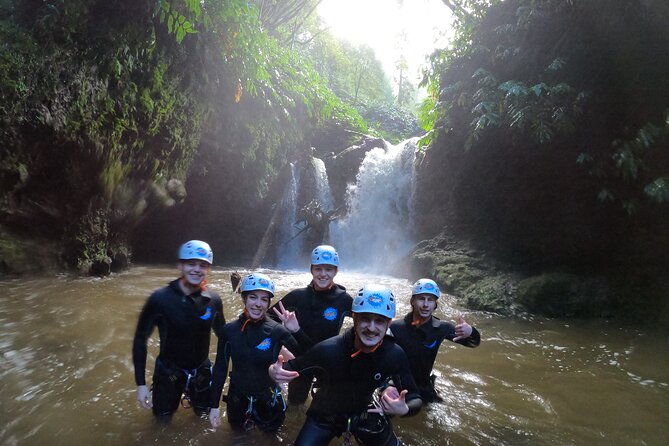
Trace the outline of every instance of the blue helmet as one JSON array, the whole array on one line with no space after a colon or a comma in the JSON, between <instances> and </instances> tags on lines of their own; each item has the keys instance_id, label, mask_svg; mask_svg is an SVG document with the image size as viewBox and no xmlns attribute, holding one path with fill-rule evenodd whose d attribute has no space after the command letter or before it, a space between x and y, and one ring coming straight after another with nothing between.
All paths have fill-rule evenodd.
<instances>
[{"instance_id":1,"label":"blue helmet","mask_svg":"<svg viewBox=\"0 0 669 446\"><path fill-rule=\"evenodd\" d=\"M438 286L436 282L430 279L422 278L415 282L412 289L412 296L419 294L430 294L434 296L439 299L441 294Z\"/></svg>"},{"instance_id":2,"label":"blue helmet","mask_svg":"<svg viewBox=\"0 0 669 446\"><path fill-rule=\"evenodd\" d=\"M178 260L193 260L191 259L203 260L211 265L213 262L213 252L208 243L198 240L192 240L185 243L180 247Z\"/></svg>"},{"instance_id":3,"label":"blue helmet","mask_svg":"<svg viewBox=\"0 0 669 446\"><path fill-rule=\"evenodd\" d=\"M352 304L352 313L375 313L386 317L390 319L394 318L396 311L395 297L390 288L382 285L372 284L367 284L360 289Z\"/></svg>"},{"instance_id":4,"label":"blue helmet","mask_svg":"<svg viewBox=\"0 0 669 446\"><path fill-rule=\"evenodd\" d=\"M263 290L270 293L270 297L274 297L275 291L275 286L273 281L267 275L260 273L251 273L244 277L240 289L241 293L249 291Z\"/></svg>"},{"instance_id":5,"label":"blue helmet","mask_svg":"<svg viewBox=\"0 0 669 446\"><path fill-rule=\"evenodd\" d=\"M331 265L339 268L339 257L337 252L335 248L331 246L327 245L320 245L315 248L312 252L311 257L311 265Z\"/></svg>"}]
</instances>

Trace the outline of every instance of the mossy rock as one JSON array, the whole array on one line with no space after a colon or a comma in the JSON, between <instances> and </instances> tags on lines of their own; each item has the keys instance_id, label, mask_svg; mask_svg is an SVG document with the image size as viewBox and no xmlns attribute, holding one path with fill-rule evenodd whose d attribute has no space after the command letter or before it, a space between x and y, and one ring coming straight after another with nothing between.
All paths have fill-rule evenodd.
<instances>
[{"instance_id":1,"label":"mossy rock","mask_svg":"<svg viewBox=\"0 0 669 446\"><path fill-rule=\"evenodd\" d=\"M478 281L468 288L463 294L463 304L472 309L484 311L490 311L502 314L513 314L517 311L513 300L516 290L516 286L517 280L510 276L501 274L499 275L486 277Z\"/></svg>"},{"instance_id":2,"label":"mossy rock","mask_svg":"<svg viewBox=\"0 0 669 446\"><path fill-rule=\"evenodd\" d=\"M481 270L472 267L466 263L450 263L443 265L436 266L434 277L444 290L452 294L460 294L483 278L484 274Z\"/></svg>"},{"instance_id":3,"label":"mossy rock","mask_svg":"<svg viewBox=\"0 0 669 446\"><path fill-rule=\"evenodd\" d=\"M518 285L517 302L522 305L530 312L551 317L580 317L607 316L610 311L608 303L609 299L608 285L606 279L590 278L585 278L572 274L556 272L549 272L522 280Z\"/></svg>"},{"instance_id":4,"label":"mossy rock","mask_svg":"<svg viewBox=\"0 0 669 446\"><path fill-rule=\"evenodd\" d=\"M58 244L54 242L38 239L29 239L12 234L4 230L0 226L0 275L18 275L42 273L60 270L63 266L60 260L61 253Z\"/></svg>"}]
</instances>

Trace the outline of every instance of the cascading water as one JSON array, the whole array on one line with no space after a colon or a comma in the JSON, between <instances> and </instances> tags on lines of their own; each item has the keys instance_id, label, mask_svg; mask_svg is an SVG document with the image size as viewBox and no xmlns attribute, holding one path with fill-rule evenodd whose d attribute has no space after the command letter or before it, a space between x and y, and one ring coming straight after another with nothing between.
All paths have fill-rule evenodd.
<instances>
[{"instance_id":1,"label":"cascading water","mask_svg":"<svg viewBox=\"0 0 669 446\"><path fill-rule=\"evenodd\" d=\"M300 178L300 172L296 165L292 163L290 164L291 172L290 181L285 191L282 203L283 211L280 225L276 239L277 245L277 266L284 268L293 268L297 267L302 263L299 255L302 249L302 239L293 237L293 226L297 219L297 215L298 203L297 203Z\"/></svg>"},{"instance_id":2,"label":"cascading water","mask_svg":"<svg viewBox=\"0 0 669 446\"><path fill-rule=\"evenodd\" d=\"M347 194L348 215L330 224L331 239L347 269L355 269L368 272L387 272L389 266L406 256L414 244L412 238L412 197L414 189L414 164L417 138L413 138L394 146L390 146L387 150L376 148L368 152L360 167L355 184L348 187Z\"/></svg>"},{"instance_id":3,"label":"cascading water","mask_svg":"<svg viewBox=\"0 0 669 446\"><path fill-rule=\"evenodd\" d=\"M315 246L323 242L328 236L327 213L332 211L334 202L330 189L325 163L319 158L311 157L308 162L301 165L291 164L291 176L284 193L280 207L281 216L278 220L279 226L276 231L275 239L276 247L276 266L283 269L304 268L306 264L306 254ZM314 209L323 214L324 223L321 228L313 221ZM305 217L305 209L311 214Z\"/></svg>"},{"instance_id":4,"label":"cascading water","mask_svg":"<svg viewBox=\"0 0 669 446\"><path fill-rule=\"evenodd\" d=\"M325 163L319 158L312 157L311 160L314 170L315 189L316 197L320 204L323 211L326 212L333 210L334 206L334 201L330 189Z\"/></svg>"},{"instance_id":5,"label":"cascading water","mask_svg":"<svg viewBox=\"0 0 669 446\"><path fill-rule=\"evenodd\" d=\"M414 244L412 237L412 198L414 187L414 165L417 137L387 148L375 148L367 152L356 177L356 183L348 186L346 198L348 212L345 216L331 222L332 215L336 213L324 162L320 159L312 157L290 165L290 174L287 179L281 201L275 206L271 220L254 258L252 267L271 266L283 269L302 269L307 266L309 250L321 243L333 244L338 250L346 268L367 272L387 272L389 267L407 255Z\"/></svg>"}]
</instances>

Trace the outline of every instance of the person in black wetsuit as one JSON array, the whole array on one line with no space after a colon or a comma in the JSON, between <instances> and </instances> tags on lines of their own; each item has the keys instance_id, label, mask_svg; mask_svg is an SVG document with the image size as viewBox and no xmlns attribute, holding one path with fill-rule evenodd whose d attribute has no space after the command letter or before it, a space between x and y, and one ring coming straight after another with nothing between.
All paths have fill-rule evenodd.
<instances>
[{"instance_id":1,"label":"person in black wetsuit","mask_svg":"<svg viewBox=\"0 0 669 446\"><path fill-rule=\"evenodd\" d=\"M420 279L413 285L411 301L412 311L402 319L393 321L389 327L396 343L402 347L409 359L413 376L420 390L422 398L425 402L443 401L434 387L436 376L431 374L432 370L440 345L444 339L469 347L477 347L480 343L480 333L460 316L457 326L440 320L433 315L440 297L440 291L436 282L430 279Z\"/></svg>"},{"instance_id":2,"label":"person in black wetsuit","mask_svg":"<svg viewBox=\"0 0 669 446\"><path fill-rule=\"evenodd\" d=\"M312 275L312 281L307 287L293 290L281 299L280 303L289 311L295 312L303 331L309 337L309 346L339 334L345 316L350 316L351 312L352 298L343 286L334 283L334 279L338 271L339 263L339 256L334 247L327 245L319 245L312 251L310 271ZM305 402L311 389L313 376L306 373L302 376L290 382L289 387L288 399L291 404L300 404Z\"/></svg>"},{"instance_id":3,"label":"person in black wetsuit","mask_svg":"<svg viewBox=\"0 0 669 446\"><path fill-rule=\"evenodd\" d=\"M133 342L133 360L137 390L137 397L140 407L153 410L154 415L164 421L169 421L181 402L186 407L189 403L199 416L208 412L211 398L210 391L211 364L208 358L212 330L218 334L225 322L220 296L205 289L206 278L211 269L213 254L209 244L198 240L191 240L180 247L178 268L181 276L165 287L153 292L146 302L140 314ZM159 328L160 352L156 359L151 393L146 385L145 374L147 355L147 342L155 326Z\"/></svg>"},{"instance_id":4,"label":"person in black wetsuit","mask_svg":"<svg viewBox=\"0 0 669 446\"><path fill-rule=\"evenodd\" d=\"M407 357L402 349L393 342L384 342L386 331L395 312L395 299L389 288L378 285L365 285L358 293L353 303L353 327L340 335L318 343L303 355L284 363L281 354L276 362L269 367L269 375L278 383L289 382L304 371L318 370L321 384L307 412L307 418L295 442L295 446L326 446L333 438L344 435L344 444L349 446L353 435L361 446L393 446L401 444L394 433L389 419L390 415L408 416L416 414L420 409L422 402L409 368Z\"/></svg>"},{"instance_id":5,"label":"person in black wetsuit","mask_svg":"<svg viewBox=\"0 0 669 446\"><path fill-rule=\"evenodd\" d=\"M233 428L249 430L256 426L261 430L271 432L276 431L284 421L286 405L281 390L269 377L267 370L269 365L276 361L280 350L284 346L292 352L299 353L301 350L293 334L306 346L308 342L293 312L286 311L280 304L280 310L274 310L282 321L283 325L265 317L275 290L274 284L268 276L258 273L251 273L244 278L241 285L241 291L245 309L238 319L225 325L218 339L217 354L213 372L212 397L209 419L213 428L220 426L220 414L219 403L228 371L228 363L232 359L232 369L227 396L224 398L227 404L227 420Z\"/></svg>"}]
</instances>

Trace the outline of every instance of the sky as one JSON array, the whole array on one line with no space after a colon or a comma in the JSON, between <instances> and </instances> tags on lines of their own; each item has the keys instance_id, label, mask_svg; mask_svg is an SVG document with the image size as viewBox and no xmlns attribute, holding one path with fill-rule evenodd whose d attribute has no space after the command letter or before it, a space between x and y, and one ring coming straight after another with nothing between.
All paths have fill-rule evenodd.
<instances>
[{"instance_id":1,"label":"sky","mask_svg":"<svg viewBox=\"0 0 669 446\"><path fill-rule=\"evenodd\" d=\"M394 83L397 73L395 67L400 55L400 34L406 33L408 45L405 54L409 67L408 74L413 84L417 85L421 78L419 69L425 62L426 58L434 49L446 46L447 34L450 30L451 18L450 10L439 0L323 0L317 10L332 34L357 45L365 44L374 49L376 56L381 62L390 80Z\"/></svg>"}]
</instances>

